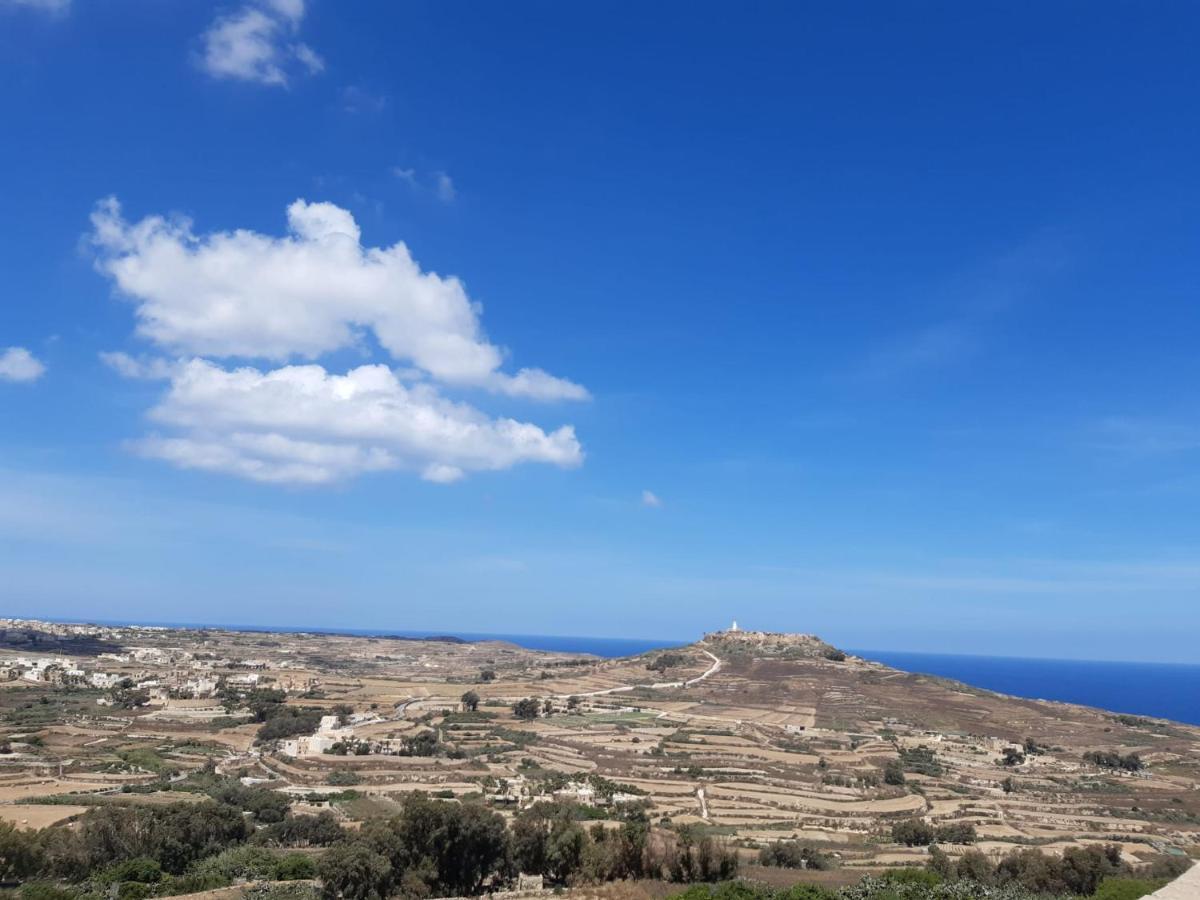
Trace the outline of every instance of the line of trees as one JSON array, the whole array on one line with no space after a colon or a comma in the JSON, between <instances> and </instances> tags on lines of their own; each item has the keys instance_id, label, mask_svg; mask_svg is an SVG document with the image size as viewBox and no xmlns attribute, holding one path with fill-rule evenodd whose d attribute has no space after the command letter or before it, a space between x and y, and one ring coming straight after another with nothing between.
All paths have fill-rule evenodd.
<instances>
[{"instance_id":1,"label":"line of trees","mask_svg":"<svg viewBox=\"0 0 1200 900\"><path fill-rule=\"evenodd\" d=\"M231 883L251 870L273 880L307 879L315 876L315 865L306 854L284 852L281 848L327 846L341 840L345 834L332 815L294 816L287 814L288 798L263 788L247 788L235 780L212 778L208 785L189 784L207 794L207 800L151 806L106 805L89 810L72 827L60 826L35 831L18 829L8 823L0 823L0 878L10 881L66 883L53 894L62 900L93 895L116 896L124 900L138 900L151 894L168 895L211 889Z\"/></svg>"},{"instance_id":2,"label":"line of trees","mask_svg":"<svg viewBox=\"0 0 1200 900\"><path fill-rule=\"evenodd\" d=\"M935 827L919 819L912 819L896 822L892 828L892 838L894 842L910 846L927 846L938 843L969 844L974 843L978 837L974 824L961 822L947 824Z\"/></svg>"},{"instance_id":3,"label":"line of trees","mask_svg":"<svg viewBox=\"0 0 1200 900\"><path fill-rule=\"evenodd\" d=\"M994 863L983 853L977 850L969 850L954 860L937 847L931 848L928 868L947 881L967 881L986 886L1015 885L1036 894L1086 896L1094 894L1105 879L1124 878L1136 875L1142 878L1174 878L1189 866L1186 860L1164 856L1136 870L1123 860L1119 846L1110 844L1102 846L1068 847L1061 856L1047 854L1037 849L1021 849L1010 852Z\"/></svg>"},{"instance_id":4,"label":"line of trees","mask_svg":"<svg viewBox=\"0 0 1200 900\"><path fill-rule=\"evenodd\" d=\"M737 875L738 853L721 840L696 828L652 829L644 811L633 805L623 807L621 825L583 824L576 804L543 801L517 814L510 827L501 815L478 802L451 802L419 793L406 797L396 817L368 822L356 832L343 829L330 813L302 817L289 813L289 798L268 788L247 786L208 770L162 787L203 794L202 800L153 806L112 803L89 810L73 825L30 831L0 823L0 879L24 882L20 900L144 900L223 887L236 879L319 880L328 900L382 900L389 897L469 896L511 884L518 873L540 874L551 884L562 886L630 878L660 878L682 883L728 879ZM598 790L613 792L621 785L598 778ZM325 848L318 858L299 851L315 847Z\"/></svg>"},{"instance_id":5,"label":"line of trees","mask_svg":"<svg viewBox=\"0 0 1200 900\"><path fill-rule=\"evenodd\" d=\"M765 846L760 850L758 858L760 865L794 869L826 870L832 868L834 862L828 855L817 849L794 840L778 840Z\"/></svg>"},{"instance_id":6,"label":"line of trees","mask_svg":"<svg viewBox=\"0 0 1200 900\"><path fill-rule=\"evenodd\" d=\"M1145 764L1137 753L1131 753L1123 755L1113 749L1109 751L1091 751L1083 754L1084 760L1104 768L1116 769L1131 772L1136 772L1145 768Z\"/></svg>"},{"instance_id":7,"label":"line of trees","mask_svg":"<svg viewBox=\"0 0 1200 900\"><path fill-rule=\"evenodd\" d=\"M690 828L653 832L644 816L632 817L616 829L597 823L587 829L575 819L570 804L541 802L517 814L510 829L498 813L475 803L446 803L422 794L408 796L398 817L366 823L358 832L349 833L323 855L318 868L325 896L333 900L379 900L391 896L470 896L511 882L518 873L539 874L550 883L561 886L642 877L664 878L682 883L728 879L737 874L737 851L710 836Z\"/></svg>"}]
</instances>

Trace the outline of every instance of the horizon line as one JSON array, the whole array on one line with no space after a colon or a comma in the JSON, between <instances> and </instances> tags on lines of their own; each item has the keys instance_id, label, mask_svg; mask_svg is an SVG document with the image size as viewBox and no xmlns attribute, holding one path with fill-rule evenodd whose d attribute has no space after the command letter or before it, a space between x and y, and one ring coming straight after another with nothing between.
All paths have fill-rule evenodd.
<instances>
[{"instance_id":1,"label":"horizon line","mask_svg":"<svg viewBox=\"0 0 1200 900\"><path fill-rule=\"evenodd\" d=\"M456 638L471 642L493 640L502 640L522 646L516 638L528 638L540 640L581 640L615 642L635 642L649 645L647 649L667 649L695 643L707 634L720 632L703 632L699 637L688 639L651 638L641 637L575 634L552 634L528 632L478 632L441 629L409 629L343 626L314 626L240 623L154 621L146 620L56 617L52 616L22 616L9 614L0 618L43 622L68 625L93 625L111 627L143 627L191 630L215 629L237 632L296 634L336 634L361 637ZM870 658L870 654L900 654L904 655L1003 660L1035 660L1057 662L1135 665L1199 668L1200 662L1129 659L1101 659L1086 657L1067 657L1032 655L1013 655L1006 653L953 653L921 650L878 648L857 648L848 646L843 649L863 658ZM758 631L762 629L740 629L744 631ZM801 632L766 632L784 634ZM552 652L528 647L539 652Z\"/></svg>"}]
</instances>

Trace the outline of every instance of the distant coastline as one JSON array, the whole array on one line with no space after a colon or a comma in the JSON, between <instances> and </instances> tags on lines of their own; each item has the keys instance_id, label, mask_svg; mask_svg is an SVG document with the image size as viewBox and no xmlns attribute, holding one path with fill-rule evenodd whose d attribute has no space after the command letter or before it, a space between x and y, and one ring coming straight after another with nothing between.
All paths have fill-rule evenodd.
<instances>
[{"instance_id":1,"label":"distant coastline","mask_svg":"<svg viewBox=\"0 0 1200 900\"><path fill-rule=\"evenodd\" d=\"M249 625L209 622L205 623L92 618L71 618L31 615L13 617L65 624L77 623L113 627L140 627L197 630L209 629L248 633L285 633L332 634L400 640L428 640L445 642L505 641L532 650L568 653L585 653L607 658L636 655L658 649L667 649L686 645L692 641L681 639L659 639L487 633L461 631L370 628L347 628L294 625Z\"/></svg>"},{"instance_id":2,"label":"distant coastline","mask_svg":"<svg viewBox=\"0 0 1200 900\"><path fill-rule=\"evenodd\" d=\"M1200 664L1118 662L924 653L846 648L852 653L902 670L950 678L977 687L1025 698L1075 703L1119 713L1159 717L1200 726ZM686 645L685 640L481 633L440 630L372 629L164 622L90 619L93 624L109 626L139 626L194 629L217 629L255 633L282 632L320 634L339 634L392 639L454 641L505 641L533 650L569 653L585 653L606 658L636 655L654 650ZM69 622L81 620L38 617L46 621Z\"/></svg>"}]
</instances>

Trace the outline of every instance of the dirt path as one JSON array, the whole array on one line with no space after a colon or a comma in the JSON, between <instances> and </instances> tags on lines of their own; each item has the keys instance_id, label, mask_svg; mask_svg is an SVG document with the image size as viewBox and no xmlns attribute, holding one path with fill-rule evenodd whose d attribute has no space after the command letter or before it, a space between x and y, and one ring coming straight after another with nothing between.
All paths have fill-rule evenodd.
<instances>
[{"instance_id":1,"label":"dirt path","mask_svg":"<svg viewBox=\"0 0 1200 900\"><path fill-rule=\"evenodd\" d=\"M561 696L594 697L632 691L640 688L647 689L665 689L686 687L701 682L720 671L722 664L721 660L714 654L707 650L700 650L713 661L712 665L700 675L687 680L627 685L570 695L555 695Z\"/></svg>"}]
</instances>

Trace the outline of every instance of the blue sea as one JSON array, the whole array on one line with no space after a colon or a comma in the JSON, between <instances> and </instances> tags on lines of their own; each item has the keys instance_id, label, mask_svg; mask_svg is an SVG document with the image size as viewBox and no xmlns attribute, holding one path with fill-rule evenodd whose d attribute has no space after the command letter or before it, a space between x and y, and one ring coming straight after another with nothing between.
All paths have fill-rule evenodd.
<instances>
[{"instance_id":1,"label":"blue sea","mask_svg":"<svg viewBox=\"0 0 1200 900\"><path fill-rule=\"evenodd\" d=\"M1155 716L1200 726L1200 665L1091 661L917 653L875 650L853 650L854 654L904 670L951 678L967 684L1021 697L1078 703L1120 713ZM98 624L125 625L136 624L191 628L226 628L239 631L331 633L367 636L424 637L450 636L467 640L503 640L534 650L587 653L607 658L634 655L657 649L681 646L688 641L620 638L369 629L306 628L295 626L260 626L157 622L141 623L109 621Z\"/></svg>"},{"instance_id":2,"label":"blue sea","mask_svg":"<svg viewBox=\"0 0 1200 900\"><path fill-rule=\"evenodd\" d=\"M1161 717L1200 726L1200 665L1067 660L855 650L855 654L900 669L950 678L978 687L1027 698L1065 701L1123 713Z\"/></svg>"}]
</instances>

